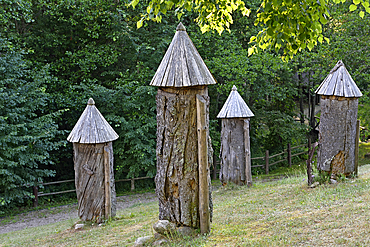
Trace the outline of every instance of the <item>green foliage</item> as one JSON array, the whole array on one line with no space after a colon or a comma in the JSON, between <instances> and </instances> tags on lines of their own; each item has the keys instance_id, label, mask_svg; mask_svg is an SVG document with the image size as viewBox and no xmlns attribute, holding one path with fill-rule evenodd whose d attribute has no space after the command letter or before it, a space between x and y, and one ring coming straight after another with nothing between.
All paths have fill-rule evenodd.
<instances>
[{"instance_id":1,"label":"green foliage","mask_svg":"<svg viewBox=\"0 0 370 247\"><path fill-rule=\"evenodd\" d=\"M262 0L256 16L255 25L260 25L261 29L257 35L251 37L250 43L255 44L248 49L249 55L257 52L259 48L264 50L268 48L280 51L284 54L283 58L291 58L299 51L306 49L312 50L318 43L329 42L329 39L323 35L323 26L327 23L330 16L329 10L333 3L337 4L345 2L345 0L335 0L331 1L327 0L310 0L302 2L298 2L290 0ZM176 9L175 13L180 20L185 11L194 11L197 15L196 21L203 32L211 30L216 30L220 35L225 29L230 31L230 25L234 23L232 13L238 12L245 16L249 16L251 9L247 7L250 3L237 0L211 1L213 0L183 1L168 1L152 0L147 4L146 13L142 13L142 17L137 23L138 29L143 25L143 21L150 19L160 22L169 10ZM357 15L361 18L364 18L365 12L370 13L369 0L353 0L353 4L348 7L350 11L354 11L361 5L361 9ZM139 2L139 0L134 0L130 3L134 8Z\"/></svg>"},{"instance_id":2,"label":"green foliage","mask_svg":"<svg viewBox=\"0 0 370 247\"><path fill-rule=\"evenodd\" d=\"M53 176L56 173L44 166L52 163L49 158L49 152L60 147L63 143L54 140L55 135L58 133L58 126L53 119L62 112L50 113L45 113L44 108L48 103L50 97L46 92L46 88L49 81L50 77L46 69L40 71L36 70L29 70L29 67L21 55L12 49L12 44L5 39L0 39L0 133L0 206L6 205L13 201L22 201L25 196L31 196L24 186L34 186L43 181L45 177Z\"/></svg>"}]
</instances>

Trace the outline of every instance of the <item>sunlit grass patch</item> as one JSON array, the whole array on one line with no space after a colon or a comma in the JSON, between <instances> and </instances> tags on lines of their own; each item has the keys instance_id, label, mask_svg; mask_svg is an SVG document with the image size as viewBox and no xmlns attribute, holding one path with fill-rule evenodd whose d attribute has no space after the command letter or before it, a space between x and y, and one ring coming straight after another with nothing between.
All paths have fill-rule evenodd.
<instances>
[{"instance_id":1,"label":"sunlit grass patch","mask_svg":"<svg viewBox=\"0 0 370 247\"><path fill-rule=\"evenodd\" d=\"M369 238L370 230L370 165L360 166L359 177L355 179L347 179L337 184L324 184L312 189L307 187L307 182L304 174L289 177L282 180L266 182L256 181L252 187L229 185L225 187L218 187L213 193L214 213L211 232L209 236L187 237L175 237L169 246L370 246ZM93 227L75 231L71 227L75 221L68 221L55 224L1 235L3 241L0 246L132 246L137 238L154 234L152 228L153 223L158 220L158 206L156 202L139 204L118 212L117 218L109 222L103 227Z\"/></svg>"}]
</instances>

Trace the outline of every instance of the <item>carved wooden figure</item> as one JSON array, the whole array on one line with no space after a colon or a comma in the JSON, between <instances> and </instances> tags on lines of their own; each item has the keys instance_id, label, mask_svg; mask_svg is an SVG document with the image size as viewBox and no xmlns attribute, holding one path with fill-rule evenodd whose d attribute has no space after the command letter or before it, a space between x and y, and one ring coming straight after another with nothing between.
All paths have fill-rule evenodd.
<instances>
[{"instance_id":1,"label":"carved wooden figure","mask_svg":"<svg viewBox=\"0 0 370 247\"><path fill-rule=\"evenodd\" d=\"M87 106L76 124L67 139L68 141L73 142L74 156L75 182L78 204L78 214L80 218L85 221L89 220L100 222L105 218L114 217L116 212L116 197L113 167L113 154L112 141L118 138L117 134L95 106L94 100L90 97Z\"/></svg>"},{"instance_id":2,"label":"carved wooden figure","mask_svg":"<svg viewBox=\"0 0 370 247\"><path fill-rule=\"evenodd\" d=\"M215 84L216 82L190 39L184 26L180 23L177 28L175 35L150 84L159 87L156 98L157 104L157 145L156 154L157 158L156 191L159 201L159 220L167 219L179 225L189 226L195 228L201 228L202 233L209 232L212 210L209 187L210 183L210 171L209 167L212 149L208 131L209 121L208 117L209 101L207 85Z\"/></svg>"},{"instance_id":3,"label":"carved wooden figure","mask_svg":"<svg viewBox=\"0 0 370 247\"><path fill-rule=\"evenodd\" d=\"M320 106L321 104L321 113L319 129L319 142L317 164L319 170L333 173L334 174L341 174L348 175L355 172L355 158L356 136L356 126L358 106L358 99L362 94L348 72L341 59L330 72L330 73L324 80L316 91L317 94L321 95Z\"/></svg>"},{"instance_id":4,"label":"carved wooden figure","mask_svg":"<svg viewBox=\"0 0 370 247\"><path fill-rule=\"evenodd\" d=\"M221 160L220 181L224 184L231 182L240 185L246 184L250 187L252 185L251 162L250 146L249 127L249 118L254 116L254 115L238 92L236 86L234 85L230 94L223 107L216 118L222 118L221 145L220 156Z\"/></svg>"}]
</instances>

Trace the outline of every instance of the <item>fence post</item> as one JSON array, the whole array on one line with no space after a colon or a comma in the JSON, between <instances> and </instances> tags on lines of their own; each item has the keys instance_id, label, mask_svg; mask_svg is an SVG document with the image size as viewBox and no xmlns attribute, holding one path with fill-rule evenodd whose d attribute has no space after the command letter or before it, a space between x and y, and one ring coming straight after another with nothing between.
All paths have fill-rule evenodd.
<instances>
[{"instance_id":1,"label":"fence post","mask_svg":"<svg viewBox=\"0 0 370 247\"><path fill-rule=\"evenodd\" d=\"M37 207L38 205L38 188L37 186L33 186L33 193L34 197L33 202L33 207Z\"/></svg>"},{"instance_id":2,"label":"fence post","mask_svg":"<svg viewBox=\"0 0 370 247\"><path fill-rule=\"evenodd\" d=\"M358 164L359 156L358 158L359 154L359 144L360 138L359 140L360 130L360 120L358 119L356 123L356 130L355 147L355 175L358 176Z\"/></svg>"},{"instance_id":3,"label":"fence post","mask_svg":"<svg viewBox=\"0 0 370 247\"><path fill-rule=\"evenodd\" d=\"M288 151L287 149L288 153L288 157L287 158L289 167L290 169L292 164L291 161L291 145L292 144L288 143Z\"/></svg>"},{"instance_id":4,"label":"fence post","mask_svg":"<svg viewBox=\"0 0 370 247\"><path fill-rule=\"evenodd\" d=\"M131 181L131 191L133 192L135 189L134 178L132 178Z\"/></svg>"},{"instance_id":5,"label":"fence post","mask_svg":"<svg viewBox=\"0 0 370 247\"><path fill-rule=\"evenodd\" d=\"M213 175L212 173L213 180L217 180L217 169L216 156L217 155L213 154Z\"/></svg>"},{"instance_id":6,"label":"fence post","mask_svg":"<svg viewBox=\"0 0 370 247\"><path fill-rule=\"evenodd\" d=\"M265 159L265 168L266 174L269 174L269 150L266 150Z\"/></svg>"}]
</instances>

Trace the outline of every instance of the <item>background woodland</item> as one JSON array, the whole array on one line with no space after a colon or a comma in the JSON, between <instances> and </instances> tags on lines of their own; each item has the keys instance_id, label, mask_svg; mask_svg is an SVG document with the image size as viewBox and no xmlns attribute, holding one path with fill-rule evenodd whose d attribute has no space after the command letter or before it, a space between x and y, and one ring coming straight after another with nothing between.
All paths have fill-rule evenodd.
<instances>
[{"instance_id":1,"label":"background woodland","mask_svg":"<svg viewBox=\"0 0 370 247\"><path fill-rule=\"evenodd\" d=\"M155 177L156 169L155 151L156 139L156 108L155 97L157 88L148 86L175 32L179 20L174 13L163 17L160 23L147 21L137 30L137 23L148 2L142 1L133 9L124 1L83 0L73 1L66 0L54 1L39 0L27 1L2 0L0 12L0 207L7 207L21 203L32 195L30 187L44 181L70 179L74 178L72 145L66 139L86 105L88 98L93 97L97 107L121 138L114 142L115 179L143 176ZM330 41L319 44L311 51L303 50L287 62L281 59L281 52L274 50L265 50L248 57L249 39L261 30L261 25L254 25L260 1L243 1L252 11L248 18L236 12L229 32L224 31L221 35L214 31L203 33L194 21L196 17L193 13L184 11L181 20L194 44L219 84L209 87L210 105L210 125L213 148L218 156L220 141L220 121L216 117L234 84L255 115L250 126L252 157L262 156L267 148L272 153L285 149L288 143L295 144L306 143L308 137L314 138L317 121L314 106L317 101L314 91L340 58L364 95L360 100L359 115L363 129L361 138L366 141L370 120L367 113L370 109L368 90L370 80L370 17L347 11L351 2L334 5L329 8L331 17L323 27L323 33Z\"/></svg>"}]
</instances>

